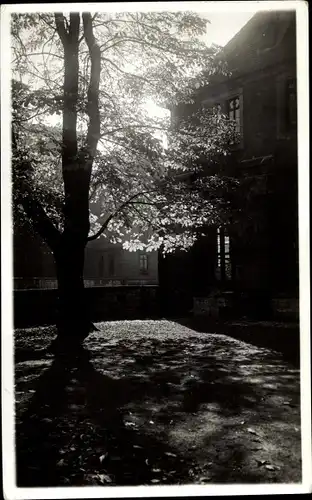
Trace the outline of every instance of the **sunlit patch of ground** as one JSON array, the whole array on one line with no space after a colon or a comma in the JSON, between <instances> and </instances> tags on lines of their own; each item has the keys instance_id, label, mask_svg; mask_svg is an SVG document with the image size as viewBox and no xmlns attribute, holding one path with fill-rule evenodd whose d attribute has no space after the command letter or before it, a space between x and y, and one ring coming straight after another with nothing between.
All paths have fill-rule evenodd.
<instances>
[{"instance_id":1,"label":"sunlit patch of ground","mask_svg":"<svg viewBox=\"0 0 312 500\"><path fill-rule=\"evenodd\" d=\"M91 356L71 361L60 358L49 358L35 351L47 346L55 334L53 328L37 328L16 331L16 398L18 481L21 486L114 484L120 485L201 483L248 483L299 482L301 478L299 372L275 351L254 346L222 334L200 333L174 322L165 320L157 321L138 320L97 323L99 331L91 334L84 344Z\"/></svg>"}]
</instances>

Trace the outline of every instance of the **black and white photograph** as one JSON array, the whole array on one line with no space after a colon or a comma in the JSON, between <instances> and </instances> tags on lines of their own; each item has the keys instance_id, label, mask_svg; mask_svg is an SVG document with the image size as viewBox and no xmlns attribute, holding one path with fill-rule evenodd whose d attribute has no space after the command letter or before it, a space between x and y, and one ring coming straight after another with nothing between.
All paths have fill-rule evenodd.
<instances>
[{"instance_id":1,"label":"black and white photograph","mask_svg":"<svg viewBox=\"0 0 312 500\"><path fill-rule=\"evenodd\" d=\"M222 494L311 492L311 455L309 289L308 26L308 7L304 1L250 2L191 2L39 4L3 5L1 9L2 195L2 401L3 479L6 499L165 496Z\"/></svg>"}]
</instances>

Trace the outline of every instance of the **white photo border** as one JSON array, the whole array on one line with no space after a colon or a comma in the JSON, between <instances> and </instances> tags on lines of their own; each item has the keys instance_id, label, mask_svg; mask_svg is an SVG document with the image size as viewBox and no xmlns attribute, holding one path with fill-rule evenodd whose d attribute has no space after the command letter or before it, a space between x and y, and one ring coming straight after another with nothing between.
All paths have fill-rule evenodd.
<instances>
[{"instance_id":1,"label":"white photo border","mask_svg":"<svg viewBox=\"0 0 312 500\"><path fill-rule=\"evenodd\" d=\"M2 428L3 483L5 499L12 500L67 498L102 498L194 496L253 495L305 493L312 491L311 440L310 328L309 215L309 96L308 57L309 53L308 38L308 3L301 0L296 1L261 1L169 2L119 3L37 4L1 5L1 151L1 244L2 316ZM265 10L295 10L297 15L297 76L298 110L298 159L299 205L300 317L301 401L302 473L302 480L301 484L205 485L113 487L16 488L14 422L13 311L12 218L11 199L10 146L11 142L10 127L10 13L50 12L60 10L64 12L80 11L103 11L107 12L126 11L175 11L188 10L213 13L249 12L253 13Z\"/></svg>"}]
</instances>

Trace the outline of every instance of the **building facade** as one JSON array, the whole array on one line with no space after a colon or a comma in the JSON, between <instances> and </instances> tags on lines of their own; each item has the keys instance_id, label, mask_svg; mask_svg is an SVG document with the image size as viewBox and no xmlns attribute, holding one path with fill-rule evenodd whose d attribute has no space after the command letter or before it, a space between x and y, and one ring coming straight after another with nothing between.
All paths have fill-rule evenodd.
<instances>
[{"instance_id":1,"label":"building facade","mask_svg":"<svg viewBox=\"0 0 312 500\"><path fill-rule=\"evenodd\" d=\"M103 236L89 243L86 248L85 253L84 278L86 287L99 286L142 285L158 285L158 257L157 252L145 252L141 251L131 252L124 250L121 245L110 244ZM26 224L16 229L13 240L14 289L53 288L57 288L56 269L53 254L44 242Z\"/></svg>"},{"instance_id":2,"label":"building facade","mask_svg":"<svg viewBox=\"0 0 312 500\"><path fill-rule=\"evenodd\" d=\"M87 286L115 285L158 285L158 257L157 252L147 252L141 251L131 252L123 249L121 245L112 244L102 237L89 243L86 249L84 274L85 280Z\"/></svg>"},{"instance_id":3,"label":"building facade","mask_svg":"<svg viewBox=\"0 0 312 500\"><path fill-rule=\"evenodd\" d=\"M176 268L175 274L179 276L179 288L184 290L184 294L196 298L198 304L219 290L233 294L237 314L249 314L242 302L253 304L252 315L267 317L284 301L292 301L292 307L297 304L299 267L298 254L297 130L296 79L296 13L292 12L258 12L222 50L232 76L212 77L210 84L196 92L195 105L217 109L235 122L237 138L232 145L232 152L226 166L226 173L240 179L240 197L238 201L242 214L240 219L226 228L208 228L206 237L202 238L187 256L180 255L173 259L169 267ZM188 113L188 108L175 110L175 118ZM167 289L174 289L174 279L167 278ZM162 281L167 271L168 265L161 270Z\"/></svg>"}]
</instances>

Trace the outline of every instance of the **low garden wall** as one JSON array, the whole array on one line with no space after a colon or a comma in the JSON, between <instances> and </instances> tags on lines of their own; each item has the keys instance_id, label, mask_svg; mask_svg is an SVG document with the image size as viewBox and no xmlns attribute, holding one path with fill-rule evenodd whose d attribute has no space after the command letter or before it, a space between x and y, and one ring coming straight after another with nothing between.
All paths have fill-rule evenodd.
<instances>
[{"instance_id":1,"label":"low garden wall","mask_svg":"<svg viewBox=\"0 0 312 500\"><path fill-rule=\"evenodd\" d=\"M286 301L282 300L271 301L262 297L235 297L233 293L226 293L212 294L207 297L193 297L189 294L171 290L166 290L156 285L130 285L128 286L115 286L91 287L85 289L86 305L91 313L91 320L96 321L126 319L167 317L175 318L191 316L225 320L246 317L253 320L292 320L297 321L299 317L297 300ZM20 289L14 291L14 327L22 327L55 324L57 312L57 289Z\"/></svg>"},{"instance_id":2,"label":"low garden wall","mask_svg":"<svg viewBox=\"0 0 312 500\"><path fill-rule=\"evenodd\" d=\"M159 317L160 312L159 286L117 286L107 287L103 287L85 288L86 302L90 309L92 321ZM56 320L57 308L57 290L53 289L34 289L30 290L14 290L14 324L16 328L41 325L54 324Z\"/></svg>"},{"instance_id":3,"label":"low garden wall","mask_svg":"<svg viewBox=\"0 0 312 500\"><path fill-rule=\"evenodd\" d=\"M193 297L193 313L195 317L205 316L217 319L236 319L246 317L252 320L274 320L299 321L299 301L295 298L277 298L271 299L268 294L254 293L244 293L222 292L220 291L205 297Z\"/></svg>"}]
</instances>

